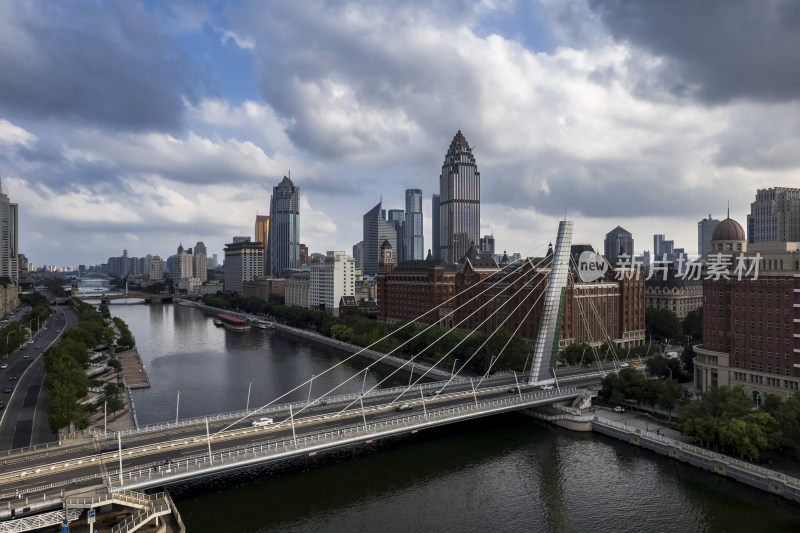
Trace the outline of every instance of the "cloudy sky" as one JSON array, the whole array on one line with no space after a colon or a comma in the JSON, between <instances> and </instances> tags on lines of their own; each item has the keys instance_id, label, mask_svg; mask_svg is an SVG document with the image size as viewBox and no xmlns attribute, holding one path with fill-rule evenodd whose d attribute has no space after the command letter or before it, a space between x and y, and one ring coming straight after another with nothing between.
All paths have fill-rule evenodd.
<instances>
[{"instance_id":1,"label":"cloudy sky","mask_svg":"<svg viewBox=\"0 0 800 533\"><path fill-rule=\"evenodd\" d=\"M362 236L362 215L383 198L385 208L402 208L405 188L423 189L426 248L430 246L430 205L447 147L459 128L473 147L482 180L482 234L494 232L498 249L529 254L553 236L563 215L575 220L576 239L602 249L603 235L619 224L634 234L636 253L652 249L652 234L664 233L693 254L697 247L697 221L709 214L724 219L728 200L732 216L743 224L757 188L800 185L800 3L787 0L638 2L634 1L387 1L383 2L65 1L6 0L0 3L0 173L3 189L20 207L20 248L34 265L98 264L128 248L130 256L173 254L178 245L205 241L210 253L220 253L233 235L252 235L256 214L268 214L269 193L287 172L301 189L301 239L314 252L351 248Z\"/></svg>"}]
</instances>

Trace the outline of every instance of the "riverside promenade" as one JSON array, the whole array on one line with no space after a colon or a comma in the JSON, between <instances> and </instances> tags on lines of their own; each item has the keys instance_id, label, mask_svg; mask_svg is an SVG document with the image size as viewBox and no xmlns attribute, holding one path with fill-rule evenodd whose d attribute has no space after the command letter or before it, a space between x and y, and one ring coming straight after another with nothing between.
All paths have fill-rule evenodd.
<instances>
[{"instance_id":1,"label":"riverside promenade","mask_svg":"<svg viewBox=\"0 0 800 533\"><path fill-rule=\"evenodd\" d=\"M793 476L795 469L786 469L777 464L774 468L767 468L692 444L692 439L681 434L667 424L637 413L615 413L612 409L597 407L591 417L592 431L614 438L676 460L771 493L796 502L800 502L800 479Z\"/></svg>"}]
</instances>

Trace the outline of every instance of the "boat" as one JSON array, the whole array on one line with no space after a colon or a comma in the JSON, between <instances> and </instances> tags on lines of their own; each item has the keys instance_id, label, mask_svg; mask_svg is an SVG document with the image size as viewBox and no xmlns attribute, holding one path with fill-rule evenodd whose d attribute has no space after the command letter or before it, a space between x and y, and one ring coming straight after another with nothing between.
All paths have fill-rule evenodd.
<instances>
[{"instance_id":1,"label":"boat","mask_svg":"<svg viewBox=\"0 0 800 533\"><path fill-rule=\"evenodd\" d=\"M218 318L214 318L213 321L214 325L218 327L222 327L223 325L222 321L219 319Z\"/></svg>"},{"instance_id":2,"label":"boat","mask_svg":"<svg viewBox=\"0 0 800 533\"><path fill-rule=\"evenodd\" d=\"M216 325L216 319L220 321L222 326L228 329L236 331L245 331L251 328L250 324L245 320L230 315L224 314L218 314L215 320Z\"/></svg>"},{"instance_id":3,"label":"boat","mask_svg":"<svg viewBox=\"0 0 800 533\"><path fill-rule=\"evenodd\" d=\"M254 324L260 329L268 329L272 327L274 325L271 323L270 323L258 321Z\"/></svg>"}]
</instances>

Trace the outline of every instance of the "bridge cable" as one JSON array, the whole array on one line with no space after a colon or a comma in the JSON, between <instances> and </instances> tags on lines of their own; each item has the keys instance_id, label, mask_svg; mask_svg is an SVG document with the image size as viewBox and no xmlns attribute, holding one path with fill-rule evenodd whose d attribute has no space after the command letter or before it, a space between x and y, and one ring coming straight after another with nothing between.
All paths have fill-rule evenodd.
<instances>
[{"instance_id":1,"label":"bridge cable","mask_svg":"<svg viewBox=\"0 0 800 533\"><path fill-rule=\"evenodd\" d=\"M314 378L318 378L333 370L339 366L344 364L360 354L378 344L409 325L414 323L466 293L472 289L480 286L482 282L474 285L438 304L418 317L367 346L362 348L325 370L320 374L302 383L235 421L214 433L216 435L227 430L232 426L274 404L278 401L295 392L311 382ZM426 328L413 337L403 342L396 348L385 354L364 369L370 368L377 363L400 348L435 326L435 324L431 324ZM449 312L444 318L450 317L459 309L503 281L504 277L469 300L463 305ZM327 395L359 375L362 371L359 371L323 396ZM546 240L530 251L543 247L545 242L552 242L552 238ZM511 271L506 277L510 276L515 271ZM300 410L306 410L308 404Z\"/></svg>"}]
</instances>

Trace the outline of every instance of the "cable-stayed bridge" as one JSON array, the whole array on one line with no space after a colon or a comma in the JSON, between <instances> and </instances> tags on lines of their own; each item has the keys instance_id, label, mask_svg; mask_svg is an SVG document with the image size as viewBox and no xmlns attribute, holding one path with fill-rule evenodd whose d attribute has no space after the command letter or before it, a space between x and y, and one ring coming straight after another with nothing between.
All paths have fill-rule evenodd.
<instances>
[{"instance_id":1,"label":"cable-stayed bridge","mask_svg":"<svg viewBox=\"0 0 800 533\"><path fill-rule=\"evenodd\" d=\"M108 434L96 433L95 438L78 445L11 454L0 461L0 520L10 517L12 499L33 498L31 504L45 509L56 500L68 506L89 508L97 506L112 493L163 486L179 481L288 458L306 456L341 447L367 445L378 439L414 434L426 429L491 415L558 403L573 403L579 396L584 403L591 393L584 387L604 374L603 368L567 378L556 376L555 370L560 322L569 266L572 223L564 220L560 225L554 252L547 258L548 276L531 276L524 284L546 284L546 290L528 292L543 299L541 322L529 372L522 374L498 372L491 375L499 355L491 360L484 376L466 377L462 372L483 345L443 382L422 383L427 371L407 387L385 390L379 389L380 383L360 394L334 396L337 389L352 380L360 379L361 371L313 400L297 403L284 403L287 396L308 385L310 391L313 377L262 407L251 411L117 433L110 440ZM89 489L98 497L70 496L61 492L65 487ZM533 310L538 301L521 301L516 304ZM473 297L461 304L473 313L472 306ZM456 346L435 363L434 368L452 353ZM254 425L252 421L269 417L270 421ZM409 365L415 364L418 353L407 360ZM358 354L331 366L330 371ZM505 320L497 324L496 331L505 326ZM582 314L590 314L592 309L581 309Z\"/></svg>"}]
</instances>

